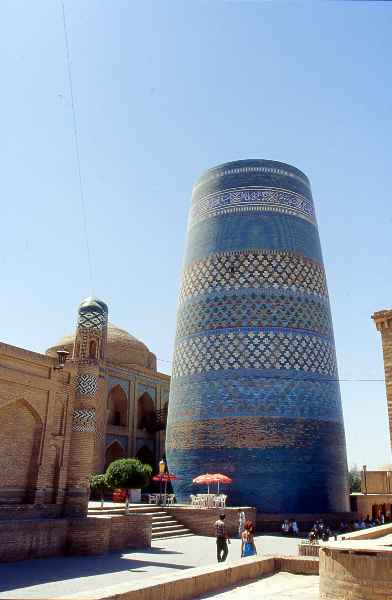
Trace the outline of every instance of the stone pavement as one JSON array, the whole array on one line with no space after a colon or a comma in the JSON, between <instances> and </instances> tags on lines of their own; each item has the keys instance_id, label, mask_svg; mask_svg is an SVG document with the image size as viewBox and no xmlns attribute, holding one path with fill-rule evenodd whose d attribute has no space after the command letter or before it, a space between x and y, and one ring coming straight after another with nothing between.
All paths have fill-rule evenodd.
<instances>
[{"instance_id":1,"label":"stone pavement","mask_svg":"<svg viewBox=\"0 0 392 600\"><path fill-rule=\"evenodd\" d=\"M147 577L170 572L176 573L180 570L216 563L216 545L214 539L200 536L155 541L151 550L110 553L102 556L66 557L57 557L0 564L0 599L56 598L69 594L86 592L128 581L134 583ZM299 539L270 536L256 536L256 543L259 554L276 554L297 555L297 546ZM238 560L240 556L240 539L234 539L230 546L228 562Z\"/></svg>"},{"instance_id":2,"label":"stone pavement","mask_svg":"<svg viewBox=\"0 0 392 600\"><path fill-rule=\"evenodd\" d=\"M297 575L281 572L276 574L251 583L236 587L221 593L204 596L197 600L299 600L319 600L319 577L310 575Z\"/></svg>"}]
</instances>

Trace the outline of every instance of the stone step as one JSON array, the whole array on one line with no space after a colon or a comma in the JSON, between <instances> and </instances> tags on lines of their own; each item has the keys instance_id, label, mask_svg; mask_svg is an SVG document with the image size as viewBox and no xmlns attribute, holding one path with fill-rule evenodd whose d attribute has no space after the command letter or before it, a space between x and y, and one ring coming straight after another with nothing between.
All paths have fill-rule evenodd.
<instances>
[{"instance_id":1,"label":"stone step","mask_svg":"<svg viewBox=\"0 0 392 600\"><path fill-rule=\"evenodd\" d=\"M180 534L176 534L161 536L158 537L157 540L162 540L174 538L180 538L191 537L195 535L191 532L188 533ZM154 539L153 537L152 539Z\"/></svg>"},{"instance_id":2,"label":"stone step","mask_svg":"<svg viewBox=\"0 0 392 600\"><path fill-rule=\"evenodd\" d=\"M189 531L191 530L185 528L185 527L180 526L176 528L169 531L171 532L165 531L153 532L152 535L152 539L158 539L172 537L177 537L185 535L194 535Z\"/></svg>"},{"instance_id":3,"label":"stone step","mask_svg":"<svg viewBox=\"0 0 392 600\"><path fill-rule=\"evenodd\" d=\"M163 513L152 513L153 517L152 515L153 523L155 520L172 519L174 518L171 515L161 512Z\"/></svg>"},{"instance_id":4,"label":"stone step","mask_svg":"<svg viewBox=\"0 0 392 600\"><path fill-rule=\"evenodd\" d=\"M172 523L174 524L166 525L166 524L152 528L152 533L154 534L163 531L169 532L173 530L177 531L178 530L182 528L182 526L177 522Z\"/></svg>"},{"instance_id":5,"label":"stone step","mask_svg":"<svg viewBox=\"0 0 392 600\"><path fill-rule=\"evenodd\" d=\"M163 527L166 525L175 525L179 522L174 519L167 519L164 521L165 520L159 521L153 521L152 524L152 528L154 529L157 527Z\"/></svg>"}]
</instances>

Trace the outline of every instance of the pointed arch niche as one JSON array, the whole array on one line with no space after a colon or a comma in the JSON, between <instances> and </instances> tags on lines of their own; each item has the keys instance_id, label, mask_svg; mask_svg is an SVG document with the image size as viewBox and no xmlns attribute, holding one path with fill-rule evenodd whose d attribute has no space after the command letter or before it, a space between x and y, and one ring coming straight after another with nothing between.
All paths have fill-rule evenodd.
<instances>
[{"instance_id":1,"label":"pointed arch niche","mask_svg":"<svg viewBox=\"0 0 392 600\"><path fill-rule=\"evenodd\" d=\"M138 399L137 412L137 427L139 430L148 429L150 425L154 415L155 410L155 406L153 400L148 392L144 392Z\"/></svg>"},{"instance_id":2,"label":"pointed arch niche","mask_svg":"<svg viewBox=\"0 0 392 600\"><path fill-rule=\"evenodd\" d=\"M136 458L145 464L149 464L155 471L156 466L155 462L156 464L155 458L153 453L149 447L145 445L143 445L138 451L136 454Z\"/></svg>"},{"instance_id":3,"label":"pointed arch niche","mask_svg":"<svg viewBox=\"0 0 392 600\"><path fill-rule=\"evenodd\" d=\"M107 407L108 405L108 412L107 425L126 427L128 426L128 399L121 385L117 384L112 387L109 393Z\"/></svg>"},{"instance_id":4,"label":"pointed arch niche","mask_svg":"<svg viewBox=\"0 0 392 600\"><path fill-rule=\"evenodd\" d=\"M105 471L111 462L122 458L126 458L126 453L124 448L119 441L115 440L106 448L105 457Z\"/></svg>"},{"instance_id":5,"label":"pointed arch niche","mask_svg":"<svg viewBox=\"0 0 392 600\"><path fill-rule=\"evenodd\" d=\"M29 403L22 399L4 405L0 410L0 504L13 504L34 503L35 489L37 480L42 428L42 422L38 414Z\"/></svg>"}]
</instances>

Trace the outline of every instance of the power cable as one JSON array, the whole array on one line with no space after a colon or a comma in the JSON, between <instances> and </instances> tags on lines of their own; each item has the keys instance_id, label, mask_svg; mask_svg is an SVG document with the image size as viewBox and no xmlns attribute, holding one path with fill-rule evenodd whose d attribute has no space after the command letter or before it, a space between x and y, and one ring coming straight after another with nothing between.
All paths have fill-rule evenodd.
<instances>
[{"instance_id":1,"label":"power cable","mask_svg":"<svg viewBox=\"0 0 392 600\"><path fill-rule=\"evenodd\" d=\"M91 255L88 233L87 219L87 215L85 199L83 182L80 157L79 140L74 97L69 42L67 27L64 2L62 0L62 10L64 34L67 68L70 94L72 111L73 129L76 159L79 184L80 200L82 212L82 217L86 248L88 266L91 290L93 291L93 273Z\"/></svg>"},{"instance_id":2,"label":"power cable","mask_svg":"<svg viewBox=\"0 0 392 600\"><path fill-rule=\"evenodd\" d=\"M258 375L258 378L263 379L272 379L276 381L284 381L307 382L327 383L336 382L380 382L385 383L385 379L369 378L338 378L320 379L315 377L301 378L284 377L280 376L268 375ZM157 357L157 361L165 363L173 364L173 361L168 360Z\"/></svg>"}]
</instances>

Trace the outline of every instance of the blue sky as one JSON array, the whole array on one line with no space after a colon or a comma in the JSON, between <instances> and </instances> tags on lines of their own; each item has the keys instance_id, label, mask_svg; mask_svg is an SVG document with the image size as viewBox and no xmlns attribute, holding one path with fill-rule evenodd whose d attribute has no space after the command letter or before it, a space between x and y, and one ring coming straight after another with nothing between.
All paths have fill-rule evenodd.
<instances>
[{"instance_id":1,"label":"blue sky","mask_svg":"<svg viewBox=\"0 0 392 600\"><path fill-rule=\"evenodd\" d=\"M391 45L392 4L388 2L176 2L65 0L67 16L93 271L93 287L88 272L72 131L72 113L67 76L60 2L4 0L0 8L2 199L0 205L1 341L41 352L74 327L77 304L92 291L109 304L111 321L145 341L158 357L160 370L170 372L178 291L184 249L187 215L192 184L203 170L222 162L244 158L268 158L291 163L304 171L312 182L331 300L341 379L383 379L381 342L369 315L392 305L391 250L392 215L390 194L392 122ZM341 382L349 463L373 465L390 462L384 382Z\"/></svg>"}]
</instances>

